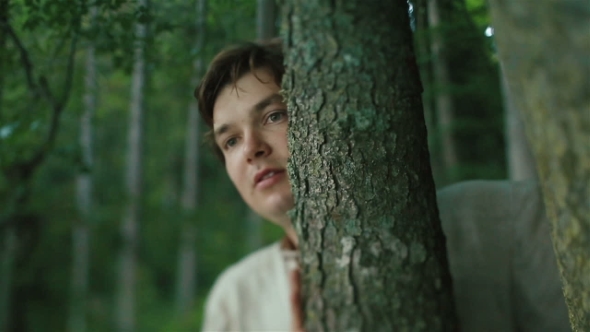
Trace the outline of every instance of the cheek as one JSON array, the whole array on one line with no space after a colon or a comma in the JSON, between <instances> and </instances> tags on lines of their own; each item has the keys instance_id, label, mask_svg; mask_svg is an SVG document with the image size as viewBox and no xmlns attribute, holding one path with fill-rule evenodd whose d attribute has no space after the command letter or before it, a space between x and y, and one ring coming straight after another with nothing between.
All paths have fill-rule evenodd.
<instances>
[{"instance_id":1,"label":"cheek","mask_svg":"<svg viewBox=\"0 0 590 332\"><path fill-rule=\"evenodd\" d=\"M232 162L231 158L226 158L225 167L227 172L230 179L234 185L238 190L239 191L241 191L242 187L241 182L243 182L243 176L241 171L235 162Z\"/></svg>"},{"instance_id":2,"label":"cheek","mask_svg":"<svg viewBox=\"0 0 590 332\"><path fill-rule=\"evenodd\" d=\"M282 155L289 155L288 147L287 126L285 125L281 130L276 133L276 136L273 141L276 142L275 149L279 150Z\"/></svg>"}]
</instances>

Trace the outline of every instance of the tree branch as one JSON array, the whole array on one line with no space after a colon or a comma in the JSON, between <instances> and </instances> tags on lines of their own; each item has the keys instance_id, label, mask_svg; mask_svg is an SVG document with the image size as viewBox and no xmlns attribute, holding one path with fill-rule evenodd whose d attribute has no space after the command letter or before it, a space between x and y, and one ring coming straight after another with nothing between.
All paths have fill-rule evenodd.
<instances>
[{"instance_id":1,"label":"tree branch","mask_svg":"<svg viewBox=\"0 0 590 332\"><path fill-rule=\"evenodd\" d=\"M34 79L33 70L33 65L30 60L29 54L25 47L10 24L6 21L2 20L4 21L0 21L0 25L12 40L19 51L21 59L25 72L26 80L30 90L35 94L37 93L39 88L37 84Z\"/></svg>"},{"instance_id":2,"label":"tree branch","mask_svg":"<svg viewBox=\"0 0 590 332\"><path fill-rule=\"evenodd\" d=\"M42 162L46 155L52 148L58 132L61 114L67 103L72 87L75 63L75 55L77 47L78 34L76 31L73 36L68 57L68 61L65 80L64 84L63 95L56 101L51 94L47 80L43 75L40 79L41 88L45 95L47 95L52 109L51 119L46 141L34 156L26 165L32 169Z\"/></svg>"}]
</instances>

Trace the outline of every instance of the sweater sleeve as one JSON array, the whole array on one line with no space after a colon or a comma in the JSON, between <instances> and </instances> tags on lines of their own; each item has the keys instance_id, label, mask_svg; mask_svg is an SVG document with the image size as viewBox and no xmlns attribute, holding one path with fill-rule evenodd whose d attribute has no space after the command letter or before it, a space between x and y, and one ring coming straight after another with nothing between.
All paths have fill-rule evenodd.
<instances>
[{"instance_id":1,"label":"sweater sleeve","mask_svg":"<svg viewBox=\"0 0 590 332\"><path fill-rule=\"evenodd\" d=\"M557 265L550 237L550 224L546 217L539 185L534 182L486 181L467 181L442 189L437 195L441 220L447 240L447 249L458 312L463 331L520 331L524 332L543 331L571 331L561 288Z\"/></svg>"},{"instance_id":2,"label":"sweater sleeve","mask_svg":"<svg viewBox=\"0 0 590 332\"><path fill-rule=\"evenodd\" d=\"M453 279L454 294L460 323L462 331L493 332L515 331L511 312L510 293L510 258L513 245L509 211L504 203L511 199L505 195L511 187L507 181L468 181L452 185L441 190L437 194L438 206L442 225L447 241L447 251L450 271Z\"/></svg>"},{"instance_id":3,"label":"sweater sleeve","mask_svg":"<svg viewBox=\"0 0 590 332\"><path fill-rule=\"evenodd\" d=\"M516 319L519 330L524 332L543 331L571 331L567 310L561 287L558 268L551 240L551 226L546 214L540 187L536 182L516 182L512 183L514 198L511 203L512 217L514 224L515 247L512 270L512 293Z\"/></svg>"}]
</instances>

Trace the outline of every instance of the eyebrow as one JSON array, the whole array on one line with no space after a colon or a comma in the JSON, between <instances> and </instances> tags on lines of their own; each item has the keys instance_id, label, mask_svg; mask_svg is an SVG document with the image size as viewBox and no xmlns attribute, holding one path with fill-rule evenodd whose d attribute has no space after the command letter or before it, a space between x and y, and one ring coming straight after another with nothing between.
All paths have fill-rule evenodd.
<instances>
[{"instance_id":1,"label":"eyebrow","mask_svg":"<svg viewBox=\"0 0 590 332\"><path fill-rule=\"evenodd\" d=\"M270 105L283 101L283 96L278 93L274 93L266 97L257 103L252 107L251 106L250 112L259 113L261 112ZM223 124L218 128L214 130L213 138L215 139L226 132L230 129L230 124Z\"/></svg>"}]
</instances>

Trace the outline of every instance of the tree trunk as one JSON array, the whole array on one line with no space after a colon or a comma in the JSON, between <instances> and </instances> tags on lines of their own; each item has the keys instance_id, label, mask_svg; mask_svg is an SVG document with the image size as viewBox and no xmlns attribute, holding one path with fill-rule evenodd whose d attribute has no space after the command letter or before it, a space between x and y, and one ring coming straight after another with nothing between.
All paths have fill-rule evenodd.
<instances>
[{"instance_id":1,"label":"tree trunk","mask_svg":"<svg viewBox=\"0 0 590 332\"><path fill-rule=\"evenodd\" d=\"M454 107L452 97L450 93L451 80L449 75L448 62L445 54L444 39L440 27L441 21L440 17L438 0L427 0L428 23L432 33L430 38L431 44L430 46L432 58L435 104L438 121L438 133L440 137L441 145L442 159L446 181L453 182L456 178L456 173L458 164L458 160L452 126L454 118Z\"/></svg>"},{"instance_id":2,"label":"tree trunk","mask_svg":"<svg viewBox=\"0 0 590 332\"><path fill-rule=\"evenodd\" d=\"M521 112L516 107L513 99L508 88L506 79L502 72L501 79L502 89L504 100L505 123L507 162L508 175L511 180L517 181L537 178L534 158L533 158L529 143L527 139Z\"/></svg>"},{"instance_id":3,"label":"tree trunk","mask_svg":"<svg viewBox=\"0 0 590 332\"><path fill-rule=\"evenodd\" d=\"M440 184L445 182L445 177L442 173L442 165L440 155L437 151L436 134L437 130L433 105L433 95L432 88L433 80L432 76L430 42L429 37L430 32L428 22L427 0L416 0L413 5L416 27L414 36L417 58L421 80L424 91L422 95L423 106L427 131L428 143L430 154L430 158L433 175L436 184Z\"/></svg>"},{"instance_id":4,"label":"tree trunk","mask_svg":"<svg viewBox=\"0 0 590 332\"><path fill-rule=\"evenodd\" d=\"M72 252L73 257L72 268L72 284L68 325L71 332L86 332L86 302L88 283L89 257L89 226L92 213L92 201L93 183L91 173L93 162L93 129L92 122L96 109L97 77L96 68L95 49L91 41L86 51L86 62L84 106L84 112L80 120L80 146L84 171L78 175L76 183L77 191L77 202L79 214L79 222L74 225L72 237L73 241ZM93 6L90 10L92 24L94 24L98 10Z\"/></svg>"},{"instance_id":5,"label":"tree trunk","mask_svg":"<svg viewBox=\"0 0 590 332\"><path fill-rule=\"evenodd\" d=\"M196 284L196 254L195 250L196 240L195 212L198 206L199 170L199 112L196 100L192 99L189 106L186 136L184 175L182 199L181 199L184 216L179 253L176 302L177 312L181 317L185 317L193 308ZM203 53L206 30L206 0L198 0L196 9L198 38L195 45L197 52L193 65L193 75L191 85L196 87L203 69Z\"/></svg>"},{"instance_id":6,"label":"tree trunk","mask_svg":"<svg viewBox=\"0 0 590 332\"><path fill-rule=\"evenodd\" d=\"M277 33L276 25L277 11L275 0L257 0L257 40L267 40L276 37Z\"/></svg>"},{"instance_id":7,"label":"tree trunk","mask_svg":"<svg viewBox=\"0 0 590 332\"><path fill-rule=\"evenodd\" d=\"M4 221L4 218L0 218L0 221L3 221L0 225L0 331L9 331L9 321L11 306L11 298L13 266L16 247L16 237L14 231L14 227L12 223L4 226L4 222L11 222L10 217ZM4 77L5 64L7 60L6 50L7 40L7 36L3 28L3 24L8 22L9 0L0 0L0 123L6 123L2 120L4 115L3 108ZM7 207L3 207L5 210Z\"/></svg>"},{"instance_id":8,"label":"tree trunk","mask_svg":"<svg viewBox=\"0 0 590 332\"><path fill-rule=\"evenodd\" d=\"M146 78L145 45L147 34L147 25L140 23L136 23L136 44L134 52L134 61L132 77L130 112L127 159L126 184L127 199L123 219L121 225L121 237L122 241L119 260L119 269L118 294L116 310L116 330L123 332L131 332L135 330L135 297L137 265L138 231L140 220L140 214L142 166L144 101L144 90ZM138 6L148 8L147 0L138 0Z\"/></svg>"},{"instance_id":9,"label":"tree trunk","mask_svg":"<svg viewBox=\"0 0 590 332\"><path fill-rule=\"evenodd\" d=\"M284 19L287 73L283 80L290 111L289 145L292 154L288 169L296 205L291 216L300 240L306 330L311 331L454 331L456 324L452 286L446 255L445 242L437 212L434 185L429 162L418 69L414 55L406 0L368 2L359 0L343 2L291 0L284 3Z\"/></svg>"},{"instance_id":10,"label":"tree trunk","mask_svg":"<svg viewBox=\"0 0 590 332\"><path fill-rule=\"evenodd\" d=\"M583 0L557 0L521 1L491 0L490 7L499 53L516 107L523 111L526 131L533 148L548 214L553 226L553 242L561 272L565 297L574 331L590 331L590 185L590 78L590 2Z\"/></svg>"},{"instance_id":11,"label":"tree trunk","mask_svg":"<svg viewBox=\"0 0 590 332\"><path fill-rule=\"evenodd\" d=\"M16 246L17 240L14 228L12 225L8 225L2 232L2 241L0 244L0 310L0 331L10 331L10 326L11 297L14 260L16 253Z\"/></svg>"}]
</instances>

